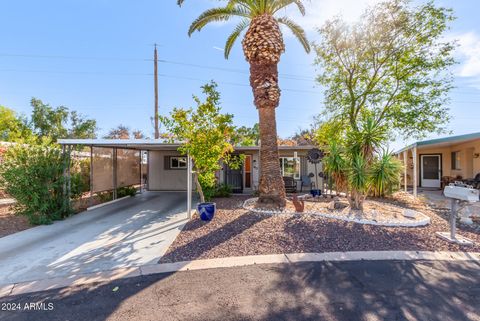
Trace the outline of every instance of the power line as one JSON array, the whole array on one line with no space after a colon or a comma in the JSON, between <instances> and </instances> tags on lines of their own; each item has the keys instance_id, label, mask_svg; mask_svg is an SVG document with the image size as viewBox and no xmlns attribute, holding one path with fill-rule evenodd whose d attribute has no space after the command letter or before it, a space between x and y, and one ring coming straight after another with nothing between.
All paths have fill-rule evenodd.
<instances>
[{"instance_id":1,"label":"power line","mask_svg":"<svg viewBox=\"0 0 480 321\"><path fill-rule=\"evenodd\" d=\"M15 72L38 73L61 74L73 74L96 75L102 75L106 76L110 75L121 76L147 76L151 77L154 74L148 73L109 73L101 72L79 71L59 71L37 70L28 70L8 69L4 69L0 71L1 72ZM197 78L171 75L165 74L158 74L159 77L169 78L174 79L191 80L196 81L207 82L211 80ZM282 88L281 91L304 93L321 94L321 92L312 91L300 89ZM231 82L224 82L218 81L217 83L226 85L246 87L250 87L250 85L246 84Z\"/></svg>"},{"instance_id":2,"label":"power line","mask_svg":"<svg viewBox=\"0 0 480 321\"><path fill-rule=\"evenodd\" d=\"M150 58L117 57L97 56L78 56L56 55L19 54L13 53L0 53L0 57L32 58L49 59L81 60L100 61L112 61L151 62L154 60ZM249 71L241 69L229 68L190 63L164 59L158 59L159 63L169 64L204 69L216 70L226 72L245 74L249 74ZM279 73L280 77L285 79L303 81L316 82L315 78L308 76L283 73ZM457 91L455 88L450 91L461 94L480 95L480 89L471 92L463 91ZM97 74L97 72L76 72L74 73ZM117 75L142 75L140 74L136 74L118 73ZM103 74L107 75L107 73L98 72L98 74ZM12 69L10 70L2 70L5 71L16 71ZM54 73L64 73L62 72L51 72ZM145 75L153 75L151 74L142 74ZM45 72L43 71L35 71L38 72Z\"/></svg>"},{"instance_id":3,"label":"power line","mask_svg":"<svg viewBox=\"0 0 480 321\"><path fill-rule=\"evenodd\" d=\"M133 58L111 57L77 56L48 55L19 54L0 53L0 57L32 58L49 59L79 60L98 61L128 61L147 62L151 62L154 60L150 58ZM158 62L161 63L191 67L205 69L215 70L227 72L239 73L243 74L247 74L250 72L240 69L211 66L191 63L175 61L163 59L159 59ZM315 81L315 79L311 77L299 75L280 73L279 75L284 78L293 80L308 81Z\"/></svg>"}]
</instances>

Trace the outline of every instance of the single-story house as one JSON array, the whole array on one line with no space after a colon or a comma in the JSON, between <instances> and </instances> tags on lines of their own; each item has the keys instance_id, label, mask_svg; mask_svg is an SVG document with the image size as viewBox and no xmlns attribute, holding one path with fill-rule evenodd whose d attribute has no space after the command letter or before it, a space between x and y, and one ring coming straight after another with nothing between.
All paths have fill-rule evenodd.
<instances>
[{"instance_id":1,"label":"single-story house","mask_svg":"<svg viewBox=\"0 0 480 321\"><path fill-rule=\"evenodd\" d=\"M465 180L474 179L477 174L480 173L480 133L469 134L435 139L416 142L396 152L397 158L403 161L405 170L402 181L406 190L408 186L412 186L415 196L417 193L417 187L434 188L442 188L444 184L456 180Z\"/></svg>"},{"instance_id":2,"label":"single-story house","mask_svg":"<svg viewBox=\"0 0 480 321\"><path fill-rule=\"evenodd\" d=\"M142 183L146 190L153 191L188 191L188 179L187 170L189 162L187 157L182 155L178 152L179 144L168 144L159 140L147 139L119 140L113 139L62 139L58 141L65 149L81 146L90 148L90 191L94 193ZM238 170L231 169L225 164L217 174L218 183L231 185L235 193L253 193L259 186L259 170L262 165L260 161L260 149L257 145L252 147L235 147L235 153L245 155L245 161L242 168ZM307 161L306 154L314 146L279 146L279 153L282 175L294 178L297 184L297 189L301 190L301 180L315 173L315 165ZM322 173L322 163L317 165L317 173ZM323 184L322 180L319 176L318 185ZM304 187L305 192L311 187ZM315 182L315 178L311 178L312 182Z\"/></svg>"}]
</instances>

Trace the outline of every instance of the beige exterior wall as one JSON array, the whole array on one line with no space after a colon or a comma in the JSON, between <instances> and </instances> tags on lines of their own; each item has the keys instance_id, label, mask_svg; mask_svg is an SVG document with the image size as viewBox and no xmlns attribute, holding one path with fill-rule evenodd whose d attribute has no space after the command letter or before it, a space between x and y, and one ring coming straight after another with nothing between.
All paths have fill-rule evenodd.
<instances>
[{"instance_id":1,"label":"beige exterior wall","mask_svg":"<svg viewBox=\"0 0 480 321\"><path fill-rule=\"evenodd\" d=\"M480 157L476 157L476 154L480 154L480 139L464 143L451 145L446 147L432 147L424 146L426 147L419 146L417 154L418 174L418 184L420 187L421 181L420 173L421 169L420 163L421 155L438 154L442 155L442 172L441 177L446 176L455 177L460 176L464 179L469 179L474 177L478 173L480 173ZM413 167L412 150L408 150L407 165L408 185L413 186ZM460 170L453 170L451 165L452 163L451 156L452 152L460 152ZM403 152L397 156L403 162Z\"/></svg>"},{"instance_id":2,"label":"beige exterior wall","mask_svg":"<svg viewBox=\"0 0 480 321\"><path fill-rule=\"evenodd\" d=\"M177 151L149 151L148 174L148 189L154 191L179 191L186 190L187 184L187 175L186 170L171 170L165 169L165 156L181 156ZM252 189L244 189L244 193L252 192L258 188L259 184L260 156L258 151L242 151L243 154L252 156ZM306 172L307 176L310 173L315 173L315 166L307 161L307 166L306 170L301 168L301 172ZM280 151L280 157L293 157L294 153L293 149L288 151ZM217 175L219 182L224 183L224 171L219 171ZM297 153L298 157L306 157L306 151L298 151ZM322 172L322 165L321 163L317 165L318 173ZM322 181L321 177L317 180L321 187ZM300 191L300 180L298 180L298 188ZM313 183L315 181L313 177L312 179Z\"/></svg>"},{"instance_id":3,"label":"beige exterior wall","mask_svg":"<svg viewBox=\"0 0 480 321\"><path fill-rule=\"evenodd\" d=\"M177 151L149 151L149 158L148 181L148 189L154 191L183 191L187 190L187 169L176 169L166 170L164 162L166 156L181 156Z\"/></svg>"}]
</instances>

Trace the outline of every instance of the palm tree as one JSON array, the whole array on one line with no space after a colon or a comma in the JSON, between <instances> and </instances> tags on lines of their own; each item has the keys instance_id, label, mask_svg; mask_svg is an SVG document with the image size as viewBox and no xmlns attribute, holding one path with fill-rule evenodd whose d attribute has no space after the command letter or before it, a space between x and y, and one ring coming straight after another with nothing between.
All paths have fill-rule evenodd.
<instances>
[{"instance_id":1,"label":"palm tree","mask_svg":"<svg viewBox=\"0 0 480 321\"><path fill-rule=\"evenodd\" d=\"M304 30L298 25L287 17L276 17L279 11L291 5L295 5L303 16L306 12L301 0L223 0L227 3L224 6L210 9L201 14L191 25L188 32L190 37L195 31L199 31L210 22L226 21L237 16L241 20L227 40L225 47L225 58L227 59L236 40L247 30L242 42L244 55L250 66L250 82L253 92L255 105L259 114L260 140L261 140L260 155L261 160L259 192L259 205L263 207L281 208L285 206L285 190L279 162L275 109L279 105L280 97L280 89L278 83L278 65L281 55L285 50L280 24L286 26L302 44L307 53L310 52L310 46ZM177 0L179 5L183 4L184 0Z\"/></svg>"}]
</instances>

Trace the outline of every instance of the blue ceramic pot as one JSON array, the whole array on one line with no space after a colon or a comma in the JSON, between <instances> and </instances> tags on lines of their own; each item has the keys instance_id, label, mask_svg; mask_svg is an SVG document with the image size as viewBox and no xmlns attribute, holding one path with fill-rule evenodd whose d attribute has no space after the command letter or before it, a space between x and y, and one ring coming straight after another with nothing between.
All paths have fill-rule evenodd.
<instances>
[{"instance_id":1,"label":"blue ceramic pot","mask_svg":"<svg viewBox=\"0 0 480 321\"><path fill-rule=\"evenodd\" d=\"M211 221L213 218L215 214L216 210L216 203L199 203L197 206L197 212L198 212L201 219L201 220L206 221Z\"/></svg>"},{"instance_id":2,"label":"blue ceramic pot","mask_svg":"<svg viewBox=\"0 0 480 321\"><path fill-rule=\"evenodd\" d=\"M312 189L310 192L313 198L314 197L321 196L322 193L320 189Z\"/></svg>"}]
</instances>

